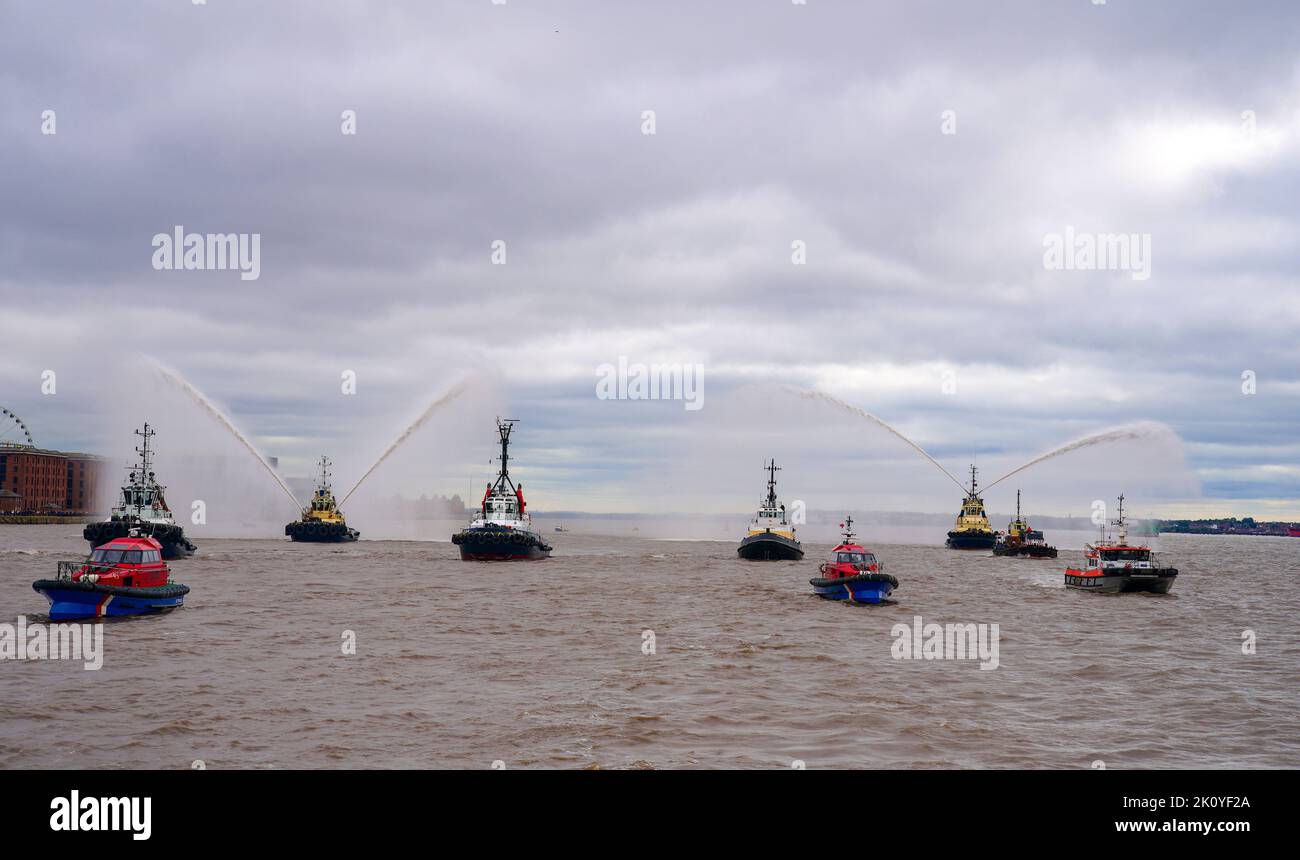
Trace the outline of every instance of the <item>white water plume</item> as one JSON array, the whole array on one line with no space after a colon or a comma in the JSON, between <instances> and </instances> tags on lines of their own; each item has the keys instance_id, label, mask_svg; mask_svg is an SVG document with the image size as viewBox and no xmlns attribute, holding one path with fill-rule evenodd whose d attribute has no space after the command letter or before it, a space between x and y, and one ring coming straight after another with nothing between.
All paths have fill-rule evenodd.
<instances>
[{"instance_id":1,"label":"white water plume","mask_svg":"<svg viewBox=\"0 0 1300 860\"><path fill-rule=\"evenodd\" d=\"M986 491L1002 481L1040 463L1068 453L1102 444L1120 441L1146 439L1172 433L1168 427L1157 422L1139 422L1131 425L1125 425L1098 433L1073 441L1035 458L1011 471L984 487Z\"/></svg>"},{"instance_id":2,"label":"white water plume","mask_svg":"<svg viewBox=\"0 0 1300 860\"><path fill-rule=\"evenodd\" d=\"M965 493L967 488L921 447L882 419L864 410L844 402L824 393L789 385L781 385L781 389L802 399L821 402L871 422L887 431L903 442L947 476Z\"/></svg>"},{"instance_id":3,"label":"white water plume","mask_svg":"<svg viewBox=\"0 0 1300 860\"><path fill-rule=\"evenodd\" d=\"M342 498L338 503L340 509L347 500L378 467L382 464L410 437L443 407L464 393L470 385L470 380L466 379L458 382L446 392L432 402L398 437L380 456Z\"/></svg>"},{"instance_id":4,"label":"white water plume","mask_svg":"<svg viewBox=\"0 0 1300 860\"><path fill-rule=\"evenodd\" d=\"M185 394L236 439L262 466L273 479L293 504L295 510L299 509L300 503L284 481L252 444L211 401L187 381L155 360L151 360L156 370L167 383Z\"/></svg>"}]
</instances>

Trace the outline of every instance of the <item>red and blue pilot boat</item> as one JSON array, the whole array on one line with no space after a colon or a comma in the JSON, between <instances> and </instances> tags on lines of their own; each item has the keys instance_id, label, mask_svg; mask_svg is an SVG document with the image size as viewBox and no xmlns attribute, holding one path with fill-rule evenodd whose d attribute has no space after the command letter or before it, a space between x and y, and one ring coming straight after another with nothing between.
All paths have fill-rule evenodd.
<instances>
[{"instance_id":1,"label":"red and blue pilot boat","mask_svg":"<svg viewBox=\"0 0 1300 860\"><path fill-rule=\"evenodd\" d=\"M56 579L37 580L32 587L50 602L49 620L59 621L155 613L180 607L190 587L171 582L169 566L163 561L163 546L157 539L134 532L128 536L114 539L93 550L86 561L59 561Z\"/></svg>"},{"instance_id":2,"label":"red and blue pilot boat","mask_svg":"<svg viewBox=\"0 0 1300 860\"><path fill-rule=\"evenodd\" d=\"M854 603L882 603L898 586L898 581L892 576L883 572L883 563L873 553L857 542L852 530L852 519L850 515L840 527L844 529L842 541L833 549L833 558L821 564L819 568L821 576L809 580L815 593L821 597L834 600L847 600Z\"/></svg>"}]
</instances>

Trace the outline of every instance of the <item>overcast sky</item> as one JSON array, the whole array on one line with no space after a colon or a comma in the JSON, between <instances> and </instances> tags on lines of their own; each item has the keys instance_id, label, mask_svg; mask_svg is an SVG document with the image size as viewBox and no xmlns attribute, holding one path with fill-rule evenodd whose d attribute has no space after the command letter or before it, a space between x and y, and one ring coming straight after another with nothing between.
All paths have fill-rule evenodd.
<instances>
[{"instance_id":1,"label":"overcast sky","mask_svg":"<svg viewBox=\"0 0 1300 860\"><path fill-rule=\"evenodd\" d=\"M870 433L826 447L815 435L829 413L765 385L783 383L826 392L894 423L959 476L972 459L1013 466L1071 439L1134 421L1164 422L1176 436L1146 443L1126 464L1185 460L1189 482L1171 481L1149 511L1300 518L1300 212L1300 8L1294 2L855 2L764 0L741 2L251 2L0 3L0 403L23 416L42 446L102 450L131 429L105 426L106 406L146 353L174 369L220 404L260 448L298 475L325 449L347 474L359 474L440 389L476 373L478 440L402 492L466 492L469 461L487 472L495 408L521 419L517 465L541 509L648 510L674 494L644 489L685 462L740 482L696 507L742 511L760 494L762 455L807 465L782 477L837 505L889 508L889 500L863 498L877 462L897 480L897 506L955 511L954 486L888 436ZM155 271L152 238L179 225L192 232L260 233L260 278L243 281L235 271ZM597 399L597 367L619 360L703 365L704 407ZM1150 278L1126 270L1064 271L1044 267L1044 238L1067 231L1150 237ZM340 393L342 371L356 371L357 395ZM828 492L836 476L851 475L855 492ZM1086 512L1088 495L1046 510ZM57 394L40 392L45 369L57 371ZM1097 490L1125 490L1122 469ZM506 265L493 265L494 241L505 241ZM355 134L343 134L343 111L355 111ZM805 243L806 263L792 262L793 242Z\"/></svg>"}]
</instances>

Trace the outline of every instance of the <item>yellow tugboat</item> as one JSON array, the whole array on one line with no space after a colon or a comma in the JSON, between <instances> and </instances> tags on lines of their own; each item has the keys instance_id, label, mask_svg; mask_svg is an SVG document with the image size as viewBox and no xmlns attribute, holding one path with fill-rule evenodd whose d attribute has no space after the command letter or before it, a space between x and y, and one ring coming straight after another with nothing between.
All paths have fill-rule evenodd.
<instances>
[{"instance_id":1,"label":"yellow tugboat","mask_svg":"<svg viewBox=\"0 0 1300 860\"><path fill-rule=\"evenodd\" d=\"M333 542L354 541L358 539L359 531L348 527L343 515L339 510L331 488L329 468L331 464L327 457L322 456L320 462L320 478L309 505L303 509L300 520L286 525L284 533L294 541L313 542Z\"/></svg>"},{"instance_id":2,"label":"yellow tugboat","mask_svg":"<svg viewBox=\"0 0 1300 860\"><path fill-rule=\"evenodd\" d=\"M1006 533L998 533L992 553L1001 556L1019 556L1035 558L1057 558L1058 550L1047 543L1041 531L1033 529L1021 515L1020 498L1020 491L1017 489L1017 506L1015 519L1009 524Z\"/></svg>"},{"instance_id":3,"label":"yellow tugboat","mask_svg":"<svg viewBox=\"0 0 1300 860\"><path fill-rule=\"evenodd\" d=\"M963 502L961 511L957 517L954 529L948 532L946 544L950 549L990 549L995 545L996 536L989 523L982 498L977 493L976 467L971 465L971 483Z\"/></svg>"}]
</instances>

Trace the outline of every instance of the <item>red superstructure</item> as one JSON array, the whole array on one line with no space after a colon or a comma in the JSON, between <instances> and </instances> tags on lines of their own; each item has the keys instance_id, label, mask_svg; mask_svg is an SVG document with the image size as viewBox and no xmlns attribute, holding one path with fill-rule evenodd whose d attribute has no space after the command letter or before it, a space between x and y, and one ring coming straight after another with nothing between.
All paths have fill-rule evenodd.
<instances>
[{"instance_id":1,"label":"red superstructure","mask_svg":"<svg viewBox=\"0 0 1300 860\"><path fill-rule=\"evenodd\" d=\"M837 579L858 576L864 573L873 573L880 572L881 564L874 554L854 540L851 527L853 518L849 517L846 522L839 525L845 530L843 541L834 547L832 560L821 563L819 570L821 576L827 579Z\"/></svg>"},{"instance_id":2,"label":"red superstructure","mask_svg":"<svg viewBox=\"0 0 1300 860\"><path fill-rule=\"evenodd\" d=\"M162 561L162 545L154 538L145 536L117 538L93 550L87 562L71 575L72 581L90 583L99 585L141 588L166 586L169 581L170 571L166 563Z\"/></svg>"}]
</instances>

